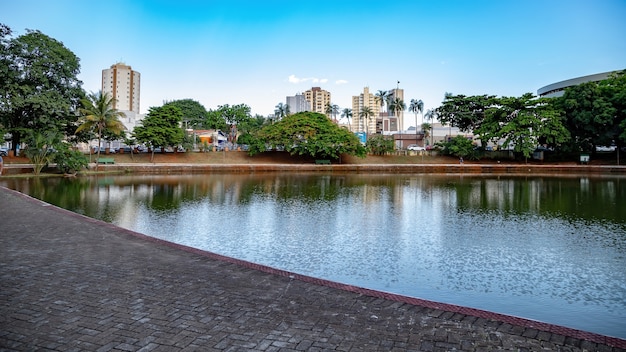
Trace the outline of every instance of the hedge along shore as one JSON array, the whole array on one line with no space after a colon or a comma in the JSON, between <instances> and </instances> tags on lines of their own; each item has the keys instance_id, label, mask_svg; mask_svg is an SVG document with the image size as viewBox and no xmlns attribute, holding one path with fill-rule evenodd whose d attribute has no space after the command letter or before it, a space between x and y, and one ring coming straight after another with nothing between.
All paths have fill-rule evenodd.
<instances>
[{"instance_id":1,"label":"hedge along shore","mask_svg":"<svg viewBox=\"0 0 626 352\"><path fill-rule=\"evenodd\" d=\"M112 165L92 165L90 171L100 171L132 173L152 173L175 174L202 173L249 173L272 172L321 172L326 173L330 172L345 173L373 173L422 174L426 173L447 174L523 174L527 175L542 174L589 174L612 175L626 175L626 166L615 166L599 165L595 166L579 165L538 165L484 164L337 164L325 165L303 164L116 164Z\"/></svg>"},{"instance_id":2,"label":"hedge along shore","mask_svg":"<svg viewBox=\"0 0 626 352\"><path fill-rule=\"evenodd\" d=\"M488 174L545 175L626 175L626 166L594 165L575 165L491 164L337 164L325 165L303 164L170 164L122 163L118 164L98 165L91 164L88 171L82 174L97 173L102 172L120 174L128 173L145 174L177 174L228 173L260 173L283 172L321 173L378 173L401 174ZM32 174L32 166L21 164L6 165L2 176Z\"/></svg>"}]
</instances>

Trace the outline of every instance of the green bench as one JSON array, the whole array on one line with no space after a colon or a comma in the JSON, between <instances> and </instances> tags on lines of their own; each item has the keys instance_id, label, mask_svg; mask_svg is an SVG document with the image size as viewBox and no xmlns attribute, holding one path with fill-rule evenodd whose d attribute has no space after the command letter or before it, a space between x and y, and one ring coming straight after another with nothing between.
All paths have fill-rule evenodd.
<instances>
[{"instance_id":1,"label":"green bench","mask_svg":"<svg viewBox=\"0 0 626 352\"><path fill-rule=\"evenodd\" d=\"M97 161L98 164L114 164L115 162L114 158L98 158Z\"/></svg>"},{"instance_id":2,"label":"green bench","mask_svg":"<svg viewBox=\"0 0 626 352\"><path fill-rule=\"evenodd\" d=\"M330 160L315 160L315 163L318 164L326 164L330 165L331 164Z\"/></svg>"}]
</instances>

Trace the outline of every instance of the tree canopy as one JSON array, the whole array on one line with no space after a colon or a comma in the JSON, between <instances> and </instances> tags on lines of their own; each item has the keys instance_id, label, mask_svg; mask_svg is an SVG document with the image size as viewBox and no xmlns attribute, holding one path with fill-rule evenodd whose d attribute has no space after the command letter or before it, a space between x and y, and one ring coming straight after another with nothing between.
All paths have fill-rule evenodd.
<instances>
[{"instance_id":1,"label":"tree canopy","mask_svg":"<svg viewBox=\"0 0 626 352\"><path fill-rule=\"evenodd\" d=\"M82 83L77 77L80 71L79 58L60 42L38 31L28 30L26 34L13 38L9 38L12 32L9 27L0 24L0 123L12 136L12 147L14 151L25 136L32 132L56 131L65 132L76 120L75 112L84 93L81 87Z\"/></svg>"},{"instance_id":2,"label":"tree canopy","mask_svg":"<svg viewBox=\"0 0 626 352\"><path fill-rule=\"evenodd\" d=\"M160 107L151 107L148 113L142 121L141 125L134 128L134 137L141 143L148 145L154 151L154 147L176 147L183 142L184 137L184 133L180 125L182 121L182 113L178 107L166 104Z\"/></svg>"},{"instance_id":3,"label":"tree canopy","mask_svg":"<svg viewBox=\"0 0 626 352\"><path fill-rule=\"evenodd\" d=\"M361 157L366 156L366 150L355 135L333 123L329 118L322 114L313 112L300 112L286 117L275 123L264 127L255 135L258 142L251 146L250 155L265 151L266 147L274 148L281 147L292 155L302 155L314 157L338 159L344 153Z\"/></svg>"},{"instance_id":4,"label":"tree canopy","mask_svg":"<svg viewBox=\"0 0 626 352\"><path fill-rule=\"evenodd\" d=\"M558 108L564 111L566 124L566 128L570 131L573 137L568 144L570 150L595 150L594 146L617 144L621 146L626 142L626 70L611 75L608 79L596 82L588 82L567 88L563 96L555 99L555 103Z\"/></svg>"},{"instance_id":5,"label":"tree canopy","mask_svg":"<svg viewBox=\"0 0 626 352\"><path fill-rule=\"evenodd\" d=\"M550 99L543 98L537 99L532 93L527 93L520 97L498 97L486 95L476 96L453 95L447 94L443 104L437 110L437 114L441 122L450 124L457 127L464 132L470 132L480 139L483 146L490 142L513 148L514 151L522 153L527 159L540 144L548 144L554 147L565 142L570 136L564 125L561 113L555 108Z\"/></svg>"},{"instance_id":6,"label":"tree canopy","mask_svg":"<svg viewBox=\"0 0 626 352\"><path fill-rule=\"evenodd\" d=\"M170 105L175 106L179 108L182 114L182 119L185 128L192 128L203 124L207 118L207 111L205 107L200 103L192 99L181 99L167 102L163 105Z\"/></svg>"}]
</instances>

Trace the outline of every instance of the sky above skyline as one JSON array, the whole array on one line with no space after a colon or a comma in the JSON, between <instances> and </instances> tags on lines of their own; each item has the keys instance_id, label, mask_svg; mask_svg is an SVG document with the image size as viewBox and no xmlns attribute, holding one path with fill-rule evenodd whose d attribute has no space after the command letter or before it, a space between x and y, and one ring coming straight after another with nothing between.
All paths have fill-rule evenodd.
<instances>
[{"instance_id":1,"label":"sky above skyline","mask_svg":"<svg viewBox=\"0 0 626 352\"><path fill-rule=\"evenodd\" d=\"M626 68L626 0L435 1L403 0L391 1L318 0L314 2L234 0L214 1L121 1L96 2L77 0L0 0L0 22L11 27L14 36L25 34L27 29L38 30L62 43L80 58L82 87L89 92L101 89L101 70L122 61L141 73L141 112L170 100L191 98L212 110L223 104L248 104L254 114L269 115L285 98L318 86L330 92L332 101L342 108L351 108L351 97L359 95L366 86L373 93L398 87L403 88L407 106L411 99L422 99L425 110L438 107L446 94L518 96L556 82L581 76ZM412 114L405 113L405 127L411 126Z\"/></svg>"}]
</instances>

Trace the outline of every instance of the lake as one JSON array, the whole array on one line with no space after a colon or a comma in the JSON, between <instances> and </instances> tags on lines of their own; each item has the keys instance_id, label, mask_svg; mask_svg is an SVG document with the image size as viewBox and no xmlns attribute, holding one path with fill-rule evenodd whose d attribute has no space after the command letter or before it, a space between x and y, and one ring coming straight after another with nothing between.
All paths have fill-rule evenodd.
<instances>
[{"instance_id":1,"label":"lake","mask_svg":"<svg viewBox=\"0 0 626 352\"><path fill-rule=\"evenodd\" d=\"M339 174L262 173L257 174L147 175L99 176L72 179L60 178L0 179L0 184L70 210L154 237L224 255L298 273L367 288L431 300L493 311L626 339L626 177L473 175Z\"/></svg>"}]
</instances>

